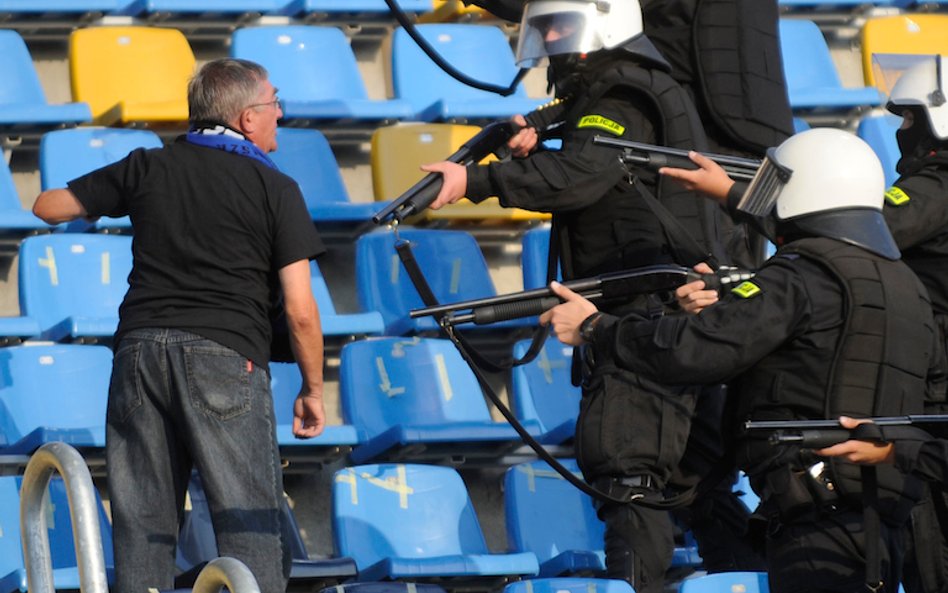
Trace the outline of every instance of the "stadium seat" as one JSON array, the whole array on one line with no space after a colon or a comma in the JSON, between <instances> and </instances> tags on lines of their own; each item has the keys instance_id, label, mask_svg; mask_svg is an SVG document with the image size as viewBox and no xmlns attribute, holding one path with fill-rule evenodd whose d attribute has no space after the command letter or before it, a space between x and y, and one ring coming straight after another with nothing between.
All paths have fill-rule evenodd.
<instances>
[{"instance_id":1,"label":"stadium seat","mask_svg":"<svg viewBox=\"0 0 948 593\"><path fill-rule=\"evenodd\" d=\"M313 293L318 305L322 330L324 337L345 337L383 334L384 324L381 314L376 311L370 311L359 313L338 314L336 311L324 277L315 261L311 261L311 280Z\"/></svg>"},{"instance_id":2,"label":"stadium seat","mask_svg":"<svg viewBox=\"0 0 948 593\"><path fill-rule=\"evenodd\" d=\"M188 489L190 506L180 527L176 560L177 568L184 573L176 578L176 587L191 587L196 576L206 563L219 556L209 505L199 474L193 471ZM288 593L316 591L356 576L356 563L350 558L334 558L310 559L293 512L284 497L281 506L281 512L288 528L286 544L291 550L292 564L287 589Z\"/></svg>"},{"instance_id":3,"label":"stadium seat","mask_svg":"<svg viewBox=\"0 0 948 593\"><path fill-rule=\"evenodd\" d=\"M747 507L749 512L753 513L759 505L760 501L759 497L751 486L749 479L743 471L740 471L737 480L732 489L739 497L743 504Z\"/></svg>"},{"instance_id":4,"label":"stadium seat","mask_svg":"<svg viewBox=\"0 0 948 593\"><path fill-rule=\"evenodd\" d=\"M395 96L411 103L416 118L425 121L478 120L506 118L516 114L526 114L542 104L547 100L529 98L521 84L513 95L505 97L471 87L452 78L433 62L409 36L404 29L399 28L394 31L392 50L392 77ZM449 63L468 76L481 81L507 87L518 72L510 44L503 31L495 26L464 23L424 24L416 27L420 34Z\"/></svg>"},{"instance_id":5,"label":"stadium seat","mask_svg":"<svg viewBox=\"0 0 948 593\"><path fill-rule=\"evenodd\" d=\"M329 143L321 132L313 129L279 128L277 135L278 149L270 155L281 171L293 178L299 185L311 216L318 225L345 225L352 227L368 222L375 213L385 205L372 202L352 202L347 191L338 165Z\"/></svg>"},{"instance_id":6,"label":"stadium seat","mask_svg":"<svg viewBox=\"0 0 948 593\"><path fill-rule=\"evenodd\" d=\"M679 593L769 593L767 574L762 572L722 572L711 574L704 574L682 580L679 589Z\"/></svg>"},{"instance_id":7,"label":"stadium seat","mask_svg":"<svg viewBox=\"0 0 948 593\"><path fill-rule=\"evenodd\" d=\"M356 464L371 461L421 461L461 463L471 459L497 460L522 444L516 431L507 423L493 421L479 383L454 346L447 339L393 338L369 338L348 344L342 349L339 384L343 421L358 428L360 442L349 455ZM525 422L525 427L535 436L539 433L536 422Z\"/></svg>"},{"instance_id":8,"label":"stadium seat","mask_svg":"<svg viewBox=\"0 0 948 593\"><path fill-rule=\"evenodd\" d=\"M283 120L296 123L364 123L374 128L381 122L410 118L413 114L411 106L403 100L375 100L369 99L355 56L344 33L336 27L302 26L251 27L239 29L232 36L231 56L256 61L267 68L271 82L279 89L279 95L283 102Z\"/></svg>"},{"instance_id":9,"label":"stadium seat","mask_svg":"<svg viewBox=\"0 0 948 593\"><path fill-rule=\"evenodd\" d=\"M421 165L444 160L458 150L462 144L480 131L479 126L439 123L416 123L378 128L373 132L371 142L371 160L374 195L376 200L390 200L398 197L427 174L419 169ZM464 200L438 210L425 210L424 217L431 220L448 219L484 219L526 221L550 218L547 214L532 212L516 208L503 208L496 198L489 198L478 204ZM483 162L487 163L496 160L491 154Z\"/></svg>"},{"instance_id":10,"label":"stadium seat","mask_svg":"<svg viewBox=\"0 0 948 593\"><path fill-rule=\"evenodd\" d=\"M52 562L52 578L57 590L80 590L80 575L76 561L75 546L65 484L61 478L55 476L51 479L45 503L50 550ZM28 592L27 574L20 535L20 507L19 494L22 478L18 476L1 476L0 481L0 593ZM114 577L114 565L111 527L100 498L96 492L98 519L102 541L107 580L111 583Z\"/></svg>"},{"instance_id":11,"label":"stadium seat","mask_svg":"<svg viewBox=\"0 0 948 593\"><path fill-rule=\"evenodd\" d=\"M20 305L24 316L35 319L39 325L41 338L56 341L84 339L109 341L118 325L118 309L128 288L128 277L132 264L131 237L111 235L66 233L27 237L21 245L19 265L19 289Z\"/></svg>"},{"instance_id":12,"label":"stadium seat","mask_svg":"<svg viewBox=\"0 0 948 593\"><path fill-rule=\"evenodd\" d=\"M896 170L896 166L901 156L901 152L896 141L896 132L901 124L901 117L890 114L867 116L861 119L857 128L857 135L864 140L872 147L882 164L887 185L891 186L899 176Z\"/></svg>"},{"instance_id":13,"label":"stadium seat","mask_svg":"<svg viewBox=\"0 0 948 593\"><path fill-rule=\"evenodd\" d=\"M492 19L495 17L483 8L477 6L464 4L461 0L434 0L433 8L432 12L426 13L420 16L418 20L423 23L435 23L461 21L468 21L482 19Z\"/></svg>"},{"instance_id":14,"label":"stadium seat","mask_svg":"<svg viewBox=\"0 0 948 593\"><path fill-rule=\"evenodd\" d=\"M410 319L408 311L424 307L421 298L408 277L395 251L395 234L387 230L381 230L361 235L356 244L356 278L357 294L362 311L380 311L385 323L385 335L396 335L438 331L438 325L432 317ZM442 303L451 303L470 299L497 296L484 256L477 243L469 233L462 231L401 228L398 234L400 238L411 243L414 255L436 298ZM526 327L535 323L528 318L484 326L484 329L503 330ZM481 327L469 324L458 327L477 329Z\"/></svg>"},{"instance_id":15,"label":"stadium seat","mask_svg":"<svg viewBox=\"0 0 948 593\"><path fill-rule=\"evenodd\" d=\"M599 576L605 573L604 523L597 517L590 497L576 488L544 462L535 461L512 466L507 470L504 482L504 506L509 548L513 551L534 553L539 561L539 577L549 577L565 575L582 576ZM575 460L565 459L561 461L573 475L583 478Z\"/></svg>"},{"instance_id":16,"label":"stadium seat","mask_svg":"<svg viewBox=\"0 0 948 593\"><path fill-rule=\"evenodd\" d=\"M874 87L852 88L843 87L825 39L815 23L808 20L781 18L779 25L781 48L791 107L795 110L848 110L861 107L876 106L881 103L880 93Z\"/></svg>"},{"instance_id":17,"label":"stadium seat","mask_svg":"<svg viewBox=\"0 0 948 593\"><path fill-rule=\"evenodd\" d=\"M110 26L77 29L70 35L69 52L72 92L75 99L89 103L95 122L104 125L128 125L132 124L184 126L188 119L187 84L195 69L195 57L184 35L179 30L157 27Z\"/></svg>"},{"instance_id":18,"label":"stadium seat","mask_svg":"<svg viewBox=\"0 0 948 593\"><path fill-rule=\"evenodd\" d=\"M336 472L333 479L332 504L332 523L335 548L340 554L354 559L359 569L359 580L404 579L418 580L437 579L439 584L447 587L449 581L495 581L525 575L535 575L538 570L536 557L531 553L490 554L462 477L453 468L421 465L384 465L354 466ZM493 590L492 586L482 585L481 590Z\"/></svg>"},{"instance_id":19,"label":"stadium seat","mask_svg":"<svg viewBox=\"0 0 948 593\"><path fill-rule=\"evenodd\" d=\"M39 153L39 170L42 190L66 187L68 182L87 173L118 161L137 148L162 148L162 140L153 131L94 127L83 127L49 132L41 138ZM94 222L80 220L67 224L67 229L73 231L91 231L128 230L132 227L127 216L119 218L103 217Z\"/></svg>"},{"instance_id":20,"label":"stadium seat","mask_svg":"<svg viewBox=\"0 0 948 593\"><path fill-rule=\"evenodd\" d=\"M82 14L95 12L110 13L122 10L128 4L130 0L0 0L0 14L10 15L12 17L28 14L44 16L57 15L71 15L75 17Z\"/></svg>"},{"instance_id":21,"label":"stadium seat","mask_svg":"<svg viewBox=\"0 0 948 593\"><path fill-rule=\"evenodd\" d=\"M40 231L47 231L53 228L34 215L22 206L11 172L5 161L0 158L0 238L13 240L12 245L15 249L17 243L23 236Z\"/></svg>"},{"instance_id":22,"label":"stadium seat","mask_svg":"<svg viewBox=\"0 0 948 593\"><path fill-rule=\"evenodd\" d=\"M105 444L105 428L106 408L112 364L112 351L105 346L66 344L39 344L16 346L0 349L0 372L3 378L0 384L0 455L29 455L45 443L56 441L66 442L85 454L102 457Z\"/></svg>"},{"instance_id":23,"label":"stadium seat","mask_svg":"<svg viewBox=\"0 0 948 593\"><path fill-rule=\"evenodd\" d=\"M73 125L89 121L93 118L89 105L84 103L48 104L30 53L23 39L16 30L0 30L0 54L3 58L0 62L0 79L4 80L0 88L0 133L17 135L27 133L35 134L65 125Z\"/></svg>"},{"instance_id":24,"label":"stadium seat","mask_svg":"<svg viewBox=\"0 0 948 593\"><path fill-rule=\"evenodd\" d=\"M217 19L227 19L233 22L243 15L254 14L292 16L300 11L302 0L139 0L135 2L132 10L127 9L122 12L135 16L160 14L164 17L183 17Z\"/></svg>"},{"instance_id":25,"label":"stadium seat","mask_svg":"<svg viewBox=\"0 0 948 593\"><path fill-rule=\"evenodd\" d=\"M778 5L782 8L820 8L830 10L851 10L869 5L880 7L891 6L897 6L904 4L905 0L876 0L869 2L865 0L778 0Z\"/></svg>"},{"instance_id":26,"label":"stadium seat","mask_svg":"<svg viewBox=\"0 0 948 593\"><path fill-rule=\"evenodd\" d=\"M546 224L529 230L523 236L522 241L521 264L524 290L528 290L547 286L547 274L551 226ZM560 272L556 276L561 277Z\"/></svg>"},{"instance_id":27,"label":"stadium seat","mask_svg":"<svg viewBox=\"0 0 948 593\"><path fill-rule=\"evenodd\" d=\"M294 363L284 363L270 362L271 385L276 421L276 434L281 456L288 465L284 471L293 471L309 469L339 458L346 454L358 441L357 430L351 425L327 425L319 436L307 439L300 439L294 436L292 432L294 402L300 391L302 382L298 366Z\"/></svg>"},{"instance_id":28,"label":"stadium seat","mask_svg":"<svg viewBox=\"0 0 948 593\"><path fill-rule=\"evenodd\" d=\"M581 396L580 388L571 384L572 347L563 344L551 336L547 340L542 349L534 360L527 364L514 367L511 372L511 386L512 408L517 418L522 421L537 421L540 427L540 436L536 438L541 444L556 445L571 441L574 437ZM519 359L528 351L531 341L526 340L515 343L514 356Z\"/></svg>"},{"instance_id":29,"label":"stadium seat","mask_svg":"<svg viewBox=\"0 0 948 593\"><path fill-rule=\"evenodd\" d=\"M633 589L628 582L623 580L571 577L562 577L558 578L542 578L517 581L505 586L503 593L633 593Z\"/></svg>"},{"instance_id":30,"label":"stadium seat","mask_svg":"<svg viewBox=\"0 0 948 593\"><path fill-rule=\"evenodd\" d=\"M909 14L872 18L867 20L861 31L862 66L866 84L884 89L884 81L877 80L873 68L872 59L875 54L948 54L948 14L930 14L914 12Z\"/></svg>"},{"instance_id":31,"label":"stadium seat","mask_svg":"<svg viewBox=\"0 0 948 593\"><path fill-rule=\"evenodd\" d=\"M357 19L377 19L381 17L390 20L389 14L390 10L384 0L303 0L303 13L318 13L331 19L335 17L353 17ZM398 5L404 12L417 14L428 12L433 9L432 0L398 0Z\"/></svg>"}]
</instances>

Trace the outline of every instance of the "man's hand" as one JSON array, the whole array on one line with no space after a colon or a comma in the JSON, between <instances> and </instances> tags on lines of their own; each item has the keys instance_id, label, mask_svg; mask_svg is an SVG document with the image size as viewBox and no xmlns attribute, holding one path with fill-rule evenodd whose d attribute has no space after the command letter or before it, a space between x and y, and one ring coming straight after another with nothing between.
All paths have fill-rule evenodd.
<instances>
[{"instance_id":1,"label":"man's hand","mask_svg":"<svg viewBox=\"0 0 948 593\"><path fill-rule=\"evenodd\" d=\"M894 445L890 443L883 443L868 441L850 440L826 448L813 451L818 455L829 457L840 457L852 463L867 465L874 465L884 463L894 463ZM867 419L855 419L841 415L839 421L842 427L852 430L859 425L871 421Z\"/></svg>"},{"instance_id":2,"label":"man's hand","mask_svg":"<svg viewBox=\"0 0 948 593\"><path fill-rule=\"evenodd\" d=\"M534 127L528 127L525 118L521 115L516 115L511 118L512 122L521 128L508 142L508 147L511 151L512 156L519 158L527 157L536 147L539 141L538 133Z\"/></svg>"},{"instance_id":3,"label":"man's hand","mask_svg":"<svg viewBox=\"0 0 948 593\"><path fill-rule=\"evenodd\" d=\"M302 439L315 437L322 433L325 426L325 414L321 390L317 393L304 389L297 397L294 404L293 435Z\"/></svg>"},{"instance_id":4,"label":"man's hand","mask_svg":"<svg viewBox=\"0 0 948 593\"><path fill-rule=\"evenodd\" d=\"M710 159L694 151L689 151L689 158L701 168L694 170L666 167L659 168L659 173L677 180L688 190L700 192L723 204L726 202L728 193L735 182L730 178L722 167Z\"/></svg>"},{"instance_id":5,"label":"man's hand","mask_svg":"<svg viewBox=\"0 0 948 593\"><path fill-rule=\"evenodd\" d=\"M441 173L443 184L436 199L429 207L435 210L439 209L446 205L455 203L467 192L467 170L465 166L447 161L443 161L435 163L424 165L420 169L430 173Z\"/></svg>"},{"instance_id":6,"label":"man's hand","mask_svg":"<svg viewBox=\"0 0 948 593\"><path fill-rule=\"evenodd\" d=\"M718 292L715 290L704 290L706 283L702 280L697 280L681 286L676 289L675 295L679 305L683 310L689 313L696 314L708 306L718 301ZM693 269L700 274L709 274L714 271L705 263L699 263Z\"/></svg>"},{"instance_id":7,"label":"man's hand","mask_svg":"<svg viewBox=\"0 0 948 593\"><path fill-rule=\"evenodd\" d=\"M583 341L579 334L579 327L586 318L597 311L596 305L568 288L554 281L550 285L551 290L565 302L552 308L542 314L539 319L540 323L544 325L550 324L554 334L562 343L575 346L580 345Z\"/></svg>"}]
</instances>

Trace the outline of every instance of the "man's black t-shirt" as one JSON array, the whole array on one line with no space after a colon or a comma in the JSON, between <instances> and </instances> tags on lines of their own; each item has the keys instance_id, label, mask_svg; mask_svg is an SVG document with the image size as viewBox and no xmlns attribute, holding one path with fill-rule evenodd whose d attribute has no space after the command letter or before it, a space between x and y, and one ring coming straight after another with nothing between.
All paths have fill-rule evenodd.
<instances>
[{"instance_id":1,"label":"man's black t-shirt","mask_svg":"<svg viewBox=\"0 0 948 593\"><path fill-rule=\"evenodd\" d=\"M133 269L129 278L129 290L120 309L120 321L115 343L132 328L165 327L189 330L233 349L264 368L268 365L271 334L269 312L275 289L279 286L278 271L290 263L315 257L325 251L306 208L297 184L289 177L256 160L217 149L192 145L181 139L163 149L135 150L121 161L71 181L68 185L91 217L130 215L133 231Z\"/></svg>"}]
</instances>

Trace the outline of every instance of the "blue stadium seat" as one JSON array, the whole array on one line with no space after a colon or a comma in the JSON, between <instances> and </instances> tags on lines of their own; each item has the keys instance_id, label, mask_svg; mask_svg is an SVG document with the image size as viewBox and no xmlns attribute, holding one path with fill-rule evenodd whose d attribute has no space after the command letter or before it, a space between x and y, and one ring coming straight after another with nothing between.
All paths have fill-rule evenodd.
<instances>
[{"instance_id":1,"label":"blue stadium seat","mask_svg":"<svg viewBox=\"0 0 948 593\"><path fill-rule=\"evenodd\" d=\"M791 107L795 110L836 110L881 105L881 96L878 90L872 87L849 88L843 87L825 39L815 23L808 20L782 18L779 25L781 48Z\"/></svg>"},{"instance_id":2,"label":"blue stadium seat","mask_svg":"<svg viewBox=\"0 0 948 593\"><path fill-rule=\"evenodd\" d=\"M279 95L283 102L283 120L309 122L367 122L374 127L380 122L409 118L414 114L408 102L397 100L373 100L369 99L355 56L343 32L335 27L305 26L257 26L239 29L232 35L231 56L255 61L267 68L271 82L279 89Z\"/></svg>"},{"instance_id":3,"label":"blue stadium seat","mask_svg":"<svg viewBox=\"0 0 948 593\"><path fill-rule=\"evenodd\" d=\"M386 203L374 202L352 203L345 187L336 159L328 142L321 132L313 129L279 128L277 135L278 149L270 155L281 171L293 178L299 185L311 216L319 225L346 224L352 226L369 221L375 213L384 207ZM280 95L284 94L281 86Z\"/></svg>"},{"instance_id":4,"label":"blue stadium seat","mask_svg":"<svg viewBox=\"0 0 948 593\"><path fill-rule=\"evenodd\" d=\"M542 578L516 581L505 586L503 593L635 593L629 582L623 580L571 577L561 577L559 578Z\"/></svg>"},{"instance_id":5,"label":"blue stadium seat","mask_svg":"<svg viewBox=\"0 0 948 593\"><path fill-rule=\"evenodd\" d=\"M514 367L511 372L511 391L513 410L519 420L530 420L539 422L541 434L537 439L542 444L557 445L569 441L574 437L581 396L580 388L571 384L572 347L563 344L551 336L547 340L542 349L534 360L527 364ZM527 352L531 342L527 340L515 343L514 356L519 359Z\"/></svg>"},{"instance_id":6,"label":"blue stadium seat","mask_svg":"<svg viewBox=\"0 0 948 593\"><path fill-rule=\"evenodd\" d=\"M738 478L733 487L732 490L738 494L739 498L752 514L756 510L759 505L760 501L759 497L753 489L747 476L742 470L738 475Z\"/></svg>"},{"instance_id":7,"label":"blue stadium seat","mask_svg":"<svg viewBox=\"0 0 948 593\"><path fill-rule=\"evenodd\" d=\"M521 444L519 437L509 423L493 421L482 391L473 373L452 344L446 340L411 338L372 338L347 344L342 350L339 383L343 420L359 429L360 443L349 455L353 462L419 460L462 462L472 458L496 460ZM536 422L528 422L524 425L535 437L538 433Z\"/></svg>"},{"instance_id":8,"label":"blue stadium seat","mask_svg":"<svg viewBox=\"0 0 948 593\"><path fill-rule=\"evenodd\" d=\"M0 133L35 133L69 124L73 125L90 121L92 116L89 106L84 103L73 103L53 105L48 103L41 85L31 56L21 35L13 30L0 30L0 54L3 58L0 62L0 79L3 83L0 87Z\"/></svg>"},{"instance_id":9,"label":"blue stadium seat","mask_svg":"<svg viewBox=\"0 0 948 593\"><path fill-rule=\"evenodd\" d=\"M8 14L14 16L27 14L40 15L57 15L61 14L76 15L92 12L110 13L121 10L129 4L129 0L0 0L0 13Z\"/></svg>"},{"instance_id":10,"label":"blue stadium seat","mask_svg":"<svg viewBox=\"0 0 948 593\"><path fill-rule=\"evenodd\" d=\"M713 593L730 592L751 593L769 593L769 586L766 573L760 572L721 572L723 573L707 574L682 580L679 589L679 593Z\"/></svg>"},{"instance_id":11,"label":"blue stadium seat","mask_svg":"<svg viewBox=\"0 0 948 593\"><path fill-rule=\"evenodd\" d=\"M324 337L345 337L382 334L384 330L384 324L381 314L376 311L342 314L337 313L326 282L316 262L311 260L311 281L313 293L318 305L322 330Z\"/></svg>"},{"instance_id":12,"label":"blue stadium seat","mask_svg":"<svg viewBox=\"0 0 948 593\"><path fill-rule=\"evenodd\" d=\"M294 471L300 468L308 468L343 456L350 448L358 443L357 430L351 425L328 425L320 436L308 439L299 439L292 434L293 406L302 384L298 366L294 363L284 363L270 362L271 387L277 424L276 433L281 455L289 464L286 471Z\"/></svg>"},{"instance_id":13,"label":"blue stadium seat","mask_svg":"<svg viewBox=\"0 0 948 593\"><path fill-rule=\"evenodd\" d=\"M0 160L0 200L0 237L7 239L13 239L17 241L24 236L39 231L49 230L53 229L22 206L10 170L5 161Z\"/></svg>"},{"instance_id":14,"label":"blue stadium seat","mask_svg":"<svg viewBox=\"0 0 948 593\"><path fill-rule=\"evenodd\" d=\"M535 553L540 565L539 576L546 577L566 575L599 576L605 573L604 523L597 517L590 497L576 488L544 462L536 461L515 465L507 470L504 483L504 506L509 548L514 551ZM563 459L562 463L576 476L582 478L579 468L574 460Z\"/></svg>"},{"instance_id":15,"label":"blue stadium seat","mask_svg":"<svg viewBox=\"0 0 948 593\"><path fill-rule=\"evenodd\" d=\"M43 190L66 187L68 182L87 173L118 161L137 148L162 148L162 142L157 134L149 130L122 129L98 127L82 127L48 132L41 139L39 153L39 166L41 186ZM73 231L95 230L99 231L131 229L128 216L119 218L104 217L94 222L79 220L67 225L67 229Z\"/></svg>"},{"instance_id":16,"label":"blue stadium seat","mask_svg":"<svg viewBox=\"0 0 948 593\"><path fill-rule=\"evenodd\" d=\"M534 575L538 572L537 558L531 553L493 554L489 552L474 509L461 476L453 468L421 465L386 465L357 466L343 469L335 473L333 480L332 523L335 548L340 554L354 559L359 569L359 580L404 579L419 580L436 577L440 583L462 580L503 579L515 576ZM492 590L488 585L481 590Z\"/></svg>"},{"instance_id":17,"label":"blue stadium seat","mask_svg":"<svg viewBox=\"0 0 948 593\"><path fill-rule=\"evenodd\" d=\"M896 141L896 132L900 126L903 118L890 114L867 116L861 119L857 129L857 135L869 144L881 161L887 185L891 186L899 177L896 166L901 156L901 152Z\"/></svg>"},{"instance_id":18,"label":"blue stadium seat","mask_svg":"<svg viewBox=\"0 0 948 593\"><path fill-rule=\"evenodd\" d=\"M320 13L331 17L343 15L364 18L377 18L381 16L388 18L389 9L384 0L304 0L302 10L306 13ZM398 0L398 6L407 13L425 13L433 10L432 0Z\"/></svg>"},{"instance_id":19,"label":"blue stadium seat","mask_svg":"<svg viewBox=\"0 0 948 593\"><path fill-rule=\"evenodd\" d=\"M83 338L109 340L118 326L118 309L128 288L128 275L132 267L131 236L65 233L27 237L21 244L19 266L19 289L20 305L24 316L35 319L39 325L42 339L58 341Z\"/></svg>"},{"instance_id":20,"label":"blue stadium seat","mask_svg":"<svg viewBox=\"0 0 948 593\"><path fill-rule=\"evenodd\" d=\"M20 535L19 494L22 478L17 476L2 476L0 480L0 593L28 592L27 577ZM55 476L50 481L48 497L44 503L47 509L47 523L53 572L52 577L57 590L80 590L80 577L76 561L74 540L65 485L61 478ZM96 492L100 531L102 540L107 580L111 583L114 577L114 565L111 527L100 498Z\"/></svg>"},{"instance_id":21,"label":"blue stadium seat","mask_svg":"<svg viewBox=\"0 0 948 593\"><path fill-rule=\"evenodd\" d=\"M249 13L254 14L292 16L298 13L301 8L302 0L137 0L123 10L122 14L135 16L142 14L161 14L166 17L192 17L214 19L227 19L234 21L236 17Z\"/></svg>"},{"instance_id":22,"label":"blue stadium seat","mask_svg":"<svg viewBox=\"0 0 948 593\"><path fill-rule=\"evenodd\" d=\"M547 274L549 247L551 228L549 224L544 224L528 231L523 235L522 244L521 264L524 290L528 290L547 286Z\"/></svg>"},{"instance_id":23,"label":"blue stadium seat","mask_svg":"<svg viewBox=\"0 0 948 593\"><path fill-rule=\"evenodd\" d=\"M478 120L504 118L517 114L526 114L548 100L529 98L521 84L513 95L504 97L468 86L452 78L427 57L402 28L394 31L392 51L392 77L395 96L411 103L416 118L425 121L464 120ZM518 72L508 39L499 27L466 23L447 24L424 24L417 27L418 31L446 61L465 74L480 81L507 86Z\"/></svg>"},{"instance_id":24,"label":"blue stadium seat","mask_svg":"<svg viewBox=\"0 0 948 593\"><path fill-rule=\"evenodd\" d=\"M356 285L360 308L365 311L379 311L384 319L386 335L402 335L413 333L438 331L438 325L432 317L410 319L409 310L425 307L422 301L395 253L395 234L386 229L361 235L356 244ZM402 228L398 232L400 238L412 243L413 253L437 300L443 304L497 295L485 258L473 236L463 231ZM535 323L528 318L483 326L487 330L500 330L526 327ZM481 327L469 324L458 326L462 329L477 329Z\"/></svg>"},{"instance_id":25,"label":"blue stadium seat","mask_svg":"<svg viewBox=\"0 0 948 593\"><path fill-rule=\"evenodd\" d=\"M112 364L112 351L105 346L65 344L39 344L0 348L0 454L28 455L47 442L58 441L66 442L89 456L102 456L105 443L105 428L106 408Z\"/></svg>"},{"instance_id":26,"label":"blue stadium seat","mask_svg":"<svg viewBox=\"0 0 948 593\"><path fill-rule=\"evenodd\" d=\"M778 0L778 6L786 8L817 8L841 10L850 10L863 7L870 5L878 7L895 6L904 6L907 0L875 0L871 1L861 0Z\"/></svg>"},{"instance_id":27,"label":"blue stadium seat","mask_svg":"<svg viewBox=\"0 0 948 593\"><path fill-rule=\"evenodd\" d=\"M194 579L206 563L219 556L208 500L198 473L193 471L187 492L191 503L180 528L176 560L177 568L185 574L176 578L176 587L192 587ZM287 591L291 593L304 591L312 592L356 576L356 563L350 558L334 558L310 559L293 512L284 497L281 506L281 512L288 527L286 542L291 551L292 563Z\"/></svg>"},{"instance_id":28,"label":"blue stadium seat","mask_svg":"<svg viewBox=\"0 0 948 593\"><path fill-rule=\"evenodd\" d=\"M447 593L443 588L435 584L429 583L421 583L397 581L382 581L378 582L350 582L338 584L330 589L325 589L320 593Z\"/></svg>"}]
</instances>

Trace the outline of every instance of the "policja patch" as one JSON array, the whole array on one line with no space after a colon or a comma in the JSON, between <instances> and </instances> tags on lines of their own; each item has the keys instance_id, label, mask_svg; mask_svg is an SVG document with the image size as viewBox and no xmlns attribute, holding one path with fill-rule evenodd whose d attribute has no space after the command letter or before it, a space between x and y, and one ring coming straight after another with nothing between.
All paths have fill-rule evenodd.
<instances>
[{"instance_id":1,"label":"policja patch","mask_svg":"<svg viewBox=\"0 0 948 593\"><path fill-rule=\"evenodd\" d=\"M577 128L593 128L608 132L617 136L622 136L625 130L625 127L614 121L599 115L588 115L581 118L577 124Z\"/></svg>"},{"instance_id":2,"label":"policja patch","mask_svg":"<svg viewBox=\"0 0 948 593\"><path fill-rule=\"evenodd\" d=\"M759 286L750 281L745 281L731 290L731 292L742 298L748 299L758 295L762 292Z\"/></svg>"},{"instance_id":3,"label":"policja patch","mask_svg":"<svg viewBox=\"0 0 948 593\"><path fill-rule=\"evenodd\" d=\"M886 191L884 195L887 203L892 206L898 207L910 201L910 197L900 188L893 186Z\"/></svg>"}]
</instances>

